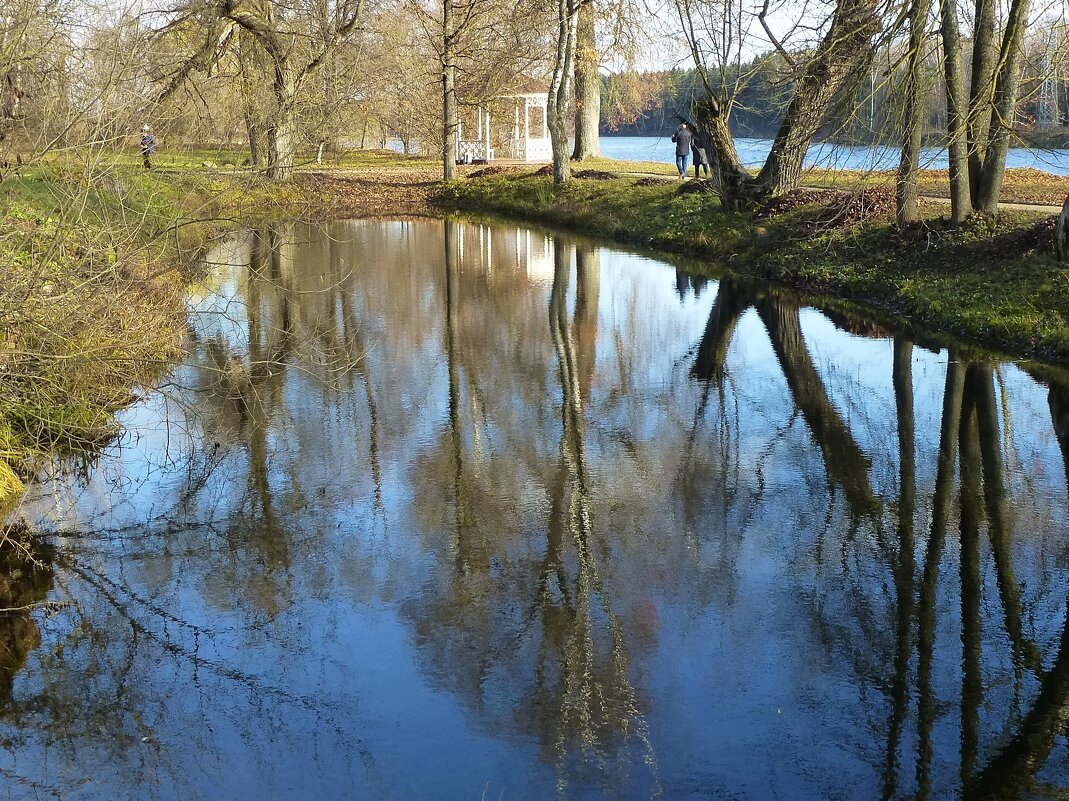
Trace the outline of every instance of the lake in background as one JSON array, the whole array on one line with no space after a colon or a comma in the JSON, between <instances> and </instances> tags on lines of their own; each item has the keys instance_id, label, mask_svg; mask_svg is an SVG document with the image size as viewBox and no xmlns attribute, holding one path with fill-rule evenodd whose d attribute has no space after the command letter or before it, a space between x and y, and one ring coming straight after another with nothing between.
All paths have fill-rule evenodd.
<instances>
[{"instance_id":1,"label":"lake in background","mask_svg":"<svg viewBox=\"0 0 1069 801\"><path fill-rule=\"evenodd\" d=\"M729 278L710 280L649 257L519 225L426 220L278 224L234 235L208 253L210 273L190 294L189 356L159 389L122 414L123 438L77 473L36 487L23 516L49 533L36 570L0 552L0 797L180 801L344 799L738 799L1013 798L1029 786L1045 797L1069 793L1065 711L1069 706L1069 491L1069 386L1045 368L945 350L866 320L812 309L790 293Z\"/></svg>"},{"instance_id":2,"label":"lake in background","mask_svg":"<svg viewBox=\"0 0 1069 801\"><path fill-rule=\"evenodd\" d=\"M900 149L887 146L851 146L816 142L809 148L805 162L806 166L856 170L896 170L900 159ZM621 160L659 161L674 163L674 144L669 137L619 137L603 135L600 139L603 156ZM1049 150L1014 148L1008 151L1007 168L1031 168L1069 177L1069 149ZM761 166L771 147L772 140L762 139L736 138L735 143L741 160L745 166ZM948 165L946 149L922 148L921 165L922 169L946 169Z\"/></svg>"},{"instance_id":3,"label":"lake in background","mask_svg":"<svg viewBox=\"0 0 1069 801\"><path fill-rule=\"evenodd\" d=\"M887 146L850 146L816 142L809 148L805 162L807 166L857 170L897 170L900 155L899 149ZM674 165L676 147L669 137L634 137L602 135L600 139L602 154L606 157L619 160L663 162ZM1014 148L1008 151L1007 166L1014 168L1031 168L1069 177L1069 149L1049 150ZM735 142L740 159L745 166L760 167L772 146L772 139L737 138ZM947 169L947 152L941 148L922 148L921 167L925 169ZM401 153L403 149L399 140L388 140L387 147Z\"/></svg>"}]
</instances>

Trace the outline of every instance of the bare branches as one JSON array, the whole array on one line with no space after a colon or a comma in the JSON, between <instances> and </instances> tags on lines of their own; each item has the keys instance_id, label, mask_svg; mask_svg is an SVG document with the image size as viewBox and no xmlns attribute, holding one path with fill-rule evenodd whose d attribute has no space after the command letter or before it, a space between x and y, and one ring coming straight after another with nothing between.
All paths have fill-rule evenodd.
<instances>
[{"instance_id":1,"label":"bare branches","mask_svg":"<svg viewBox=\"0 0 1069 801\"><path fill-rule=\"evenodd\" d=\"M764 0L761 10L757 15L758 20L765 32L769 40L792 69L797 69L797 65L790 53L786 50L767 24L766 17L768 13L770 0Z\"/></svg>"}]
</instances>

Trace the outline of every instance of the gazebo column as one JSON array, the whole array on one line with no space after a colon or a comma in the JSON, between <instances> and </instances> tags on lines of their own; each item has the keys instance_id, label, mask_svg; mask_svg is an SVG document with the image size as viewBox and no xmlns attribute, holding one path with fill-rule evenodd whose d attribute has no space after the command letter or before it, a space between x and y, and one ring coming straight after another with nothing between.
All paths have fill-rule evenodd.
<instances>
[{"instance_id":1,"label":"gazebo column","mask_svg":"<svg viewBox=\"0 0 1069 801\"><path fill-rule=\"evenodd\" d=\"M485 138L485 159L489 165L491 158L491 117L488 105L485 109L485 124L484 128Z\"/></svg>"},{"instance_id":2,"label":"gazebo column","mask_svg":"<svg viewBox=\"0 0 1069 801\"><path fill-rule=\"evenodd\" d=\"M530 135L529 112L529 99L525 97L524 100L524 160L528 162L530 152L529 145Z\"/></svg>"}]
</instances>

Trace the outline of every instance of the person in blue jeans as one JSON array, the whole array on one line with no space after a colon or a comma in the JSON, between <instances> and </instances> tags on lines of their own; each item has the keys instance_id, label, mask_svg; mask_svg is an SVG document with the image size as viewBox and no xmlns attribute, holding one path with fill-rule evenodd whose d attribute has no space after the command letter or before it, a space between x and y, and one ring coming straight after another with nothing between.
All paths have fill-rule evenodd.
<instances>
[{"instance_id":1,"label":"person in blue jeans","mask_svg":"<svg viewBox=\"0 0 1069 801\"><path fill-rule=\"evenodd\" d=\"M692 145L694 141L694 134L686 122L683 122L672 137L672 141L676 143L676 164L679 174L681 180L685 179L687 167Z\"/></svg>"}]
</instances>

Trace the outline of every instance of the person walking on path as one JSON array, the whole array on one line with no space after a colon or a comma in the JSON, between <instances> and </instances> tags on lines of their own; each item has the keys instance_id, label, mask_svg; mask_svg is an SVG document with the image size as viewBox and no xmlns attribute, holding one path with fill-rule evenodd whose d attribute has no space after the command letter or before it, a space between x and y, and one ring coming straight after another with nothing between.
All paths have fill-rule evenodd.
<instances>
[{"instance_id":1,"label":"person walking on path","mask_svg":"<svg viewBox=\"0 0 1069 801\"><path fill-rule=\"evenodd\" d=\"M691 149L694 139L693 133L685 121L683 122L672 137L672 141L676 143L676 164L680 179L684 180L686 176L686 172Z\"/></svg>"},{"instance_id":2,"label":"person walking on path","mask_svg":"<svg viewBox=\"0 0 1069 801\"><path fill-rule=\"evenodd\" d=\"M157 153L157 143L148 125L142 125L142 133L140 141L140 147L143 160L143 165L145 169L152 169L151 158Z\"/></svg>"}]
</instances>

